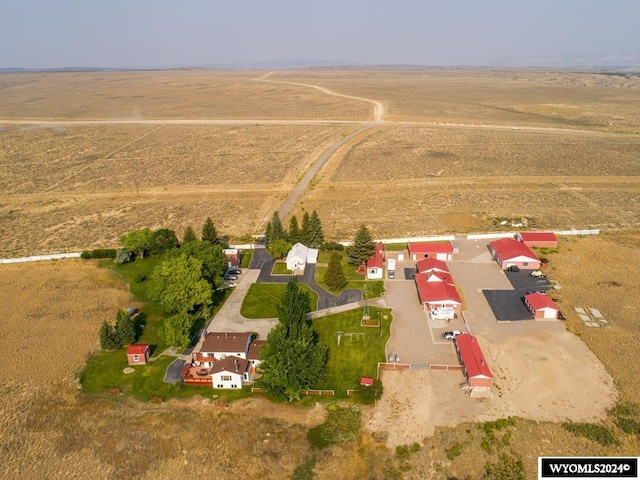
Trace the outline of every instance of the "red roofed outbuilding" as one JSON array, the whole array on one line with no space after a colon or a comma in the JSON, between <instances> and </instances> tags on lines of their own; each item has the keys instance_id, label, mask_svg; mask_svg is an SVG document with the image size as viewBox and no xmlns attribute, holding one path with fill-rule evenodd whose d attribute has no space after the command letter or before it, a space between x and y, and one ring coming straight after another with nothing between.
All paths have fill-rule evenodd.
<instances>
[{"instance_id":1,"label":"red roofed outbuilding","mask_svg":"<svg viewBox=\"0 0 640 480\"><path fill-rule=\"evenodd\" d=\"M539 293L534 293L524 296L524 303L534 316L535 319L558 319L560 310L552 300L547 295Z\"/></svg>"},{"instance_id":2,"label":"red roofed outbuilding","mask_svg":"<svg viewBox=\"0 0 640 480\"><path fill-rule=\"evenodd\" d=\"M438 260L445 261L452 260L452 255L454 250L452 244L449 242L435 242L433 243L409 243L408 247L410 258L414 261L418 261L425 258L434 258Z\"/></svg>"},{"instance_id":3,"label":"red roofed outbuilding","mask_svg":"<svg viewBox=\"0 0 640 480\"><path fill-rule=\"evenodd\" d=\"M520 241L529 247L536 247L557 248L557 239L556 235L552 232L520 232L516 234L516 240Z\"/></svg>"},{"instance_id":4,"label":"red roofed outbuilding","mask_svg":"<svg viewBox=\"0 0 640 480\"><path fill-rule=\"evenodd\" d=\"M429 281L429 274L423 273L416 273L415 279L420 301L424 306L424 310L435 310L441 307L452 307L456 312L460 311L462 304L460 297L454 285L441 281Z\"/></svg>"},{"instance_id":5,"label":"red roofed outbuilding","mask_svg":"<svg viewBox=\"0 0 640 480\"><path fill-rule=\"evenodd\" d=\"M427 258L417 262L416 266L418 273L428 273L433 271L438 272L449 273L449 270L445 262L432 257Z\"/></svg>"},{"instance_id":6,"label":"red roofed outbuilding","mask_svg":"<svg viewBox=\"0 0 640 480\"><path fill-rule=\"evenodd\" d=\"M139 344L141 345L130 345L127 349L127 359L129 365L145 365L149 359L150 351L149 345Z\"/></svg>"},{"instance_id":7,"label":"red roofed outbuilding","mask_svg":"<svg viewBox=\"0 0 640 480\"><path fill-rule=\"evenodd\" d=\"M492 385L492 374L480 347L477 338L470 334L461 334L454 338L455 347L470 389L471 396L485 392L490 392Z\"/></svg>"},{"instance_id":8,"label":"red roofed outbuilding","mask_svg":"<svg viewBox=\"0 0 640 480\"><path fill-rule=\"evenodd\" d=\"M523 243L518 241L513 238L504 238L499 240L494 241L489 244L491 253L494 258L504 271L512 267L516 267L520 269L540 269L540 261L530 248Z\"/></svg>"}]
</instances>

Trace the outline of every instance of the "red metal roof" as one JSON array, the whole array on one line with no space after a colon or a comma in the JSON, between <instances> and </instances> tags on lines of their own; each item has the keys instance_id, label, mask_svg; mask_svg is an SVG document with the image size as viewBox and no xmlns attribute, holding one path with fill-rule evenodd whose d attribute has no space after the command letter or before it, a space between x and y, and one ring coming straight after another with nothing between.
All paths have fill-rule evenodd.
<instances>
[{"instance_id":1,"label":"red metal roof","mask_svg":"<svg viewBox=\"0 0 640 480\"><path fill-rule=\"evenodd\" d=\"M559 309L553 301L546 295L538 293L533 293L525 296L525 300L531 307L535 311L540 310L545 308L549 308L554 310L559 311Z\"/></svg>"},{"instance_id":2,"label":"red metal roof","mask_svg":"<svg viewBox=\"0 0 640 480\"><path fill-rule=\"evenodd\" d=\"M503 261L520 257L525 257L533 260L537 260L536 255L523 243L511 238L502 238L504 239L497 240L490 243L490 246Z\"/></svg>"},{"instance_id":3,"label":"red metal roof","mask_svg":"<svg viewBox=\"0 0 640 480\"><path fill-rule=\"evenodd\" d=\"M547 242L557 242L557 236L552 232L521 232L518 234L522 239L522 241L527 242L540 242L538 241Z\"/></svg>"},{"instance_id":4,"label":"red metal roof","mask_svg":"<svg viewBox=\"0 0 640 480\"><path fill-rule=\"evenodd\" d=\"M428 274L422 273L416 273L415 278L421 303L438 304L456 304L461 305L462 303L455 286L444 282L427 282Z\"/></svg>"},{"instance_id":5,"label":"red metal roof","mask_svg":"<svg viewBox=\"0 0 640 480\"><path fill-rule=\"evenodd\" d=\"M422 260L418 261L416 265L418 272L422 273L434 270L439 270L443 272L449 272L449 269L444 261L438 260L433 257L429 257Z\"/></svg>"},{"instance_id":6,"label":"red metal roof","mask_svg":"<svg viewBox=\"0 0 640 480\"><path fill-rule=\"evenodd\" d=\"M453 245L449 242L440 242L436 243L408 243L409 254L420 253L422 254L427 253L453 253Z\"/></svg>"},{"instance_id":7,"label":"red metal roof","mask_svg":"<svg viewBox=\"0 0 640 480\"><path fill-rule=\"evenodd\" d=\"M452 285L454 284L453 280L451 276L448 272L433 271L425 273L428 282L444 282Z\"/></svg>"},{"instance_id":8,"label":"red metal roof","mask_svg":"<svg viewBox=\"0 0 640 480\"><path fill-rule=\"evenodd\" d=\"M383 268L384 259L382 255L383 254L376 253L375 255L367 260L367 268Z\"/></svg>"},{"instance_id":9,"label":"red metal roof","mask_svg":"<svg viewBox=\"0 0 640 480\"><path fill-rule=\"evenodd\" d=\"M458 335L454 338L462 363L463 367L469 378L481 376L492 378L492 374L488 365L484 357L476 337L469 334L461 334L463 335Z\"/></svg>"},{"instance_id":10,"label":"red metal roof","mask_svg":"<svg viewBox=\"0 0 640 480\"><path fill-rule=\"evenodd\" d=\"M127 355L144 355L147 350L150 346L145 344L140 344L138 345L130 345L127 349Z\"/></svg>"},{"instance_id":11,"label":"red metal roof","mask_svg":"<svg viewBox=\"0 0 640 480\"><path fill-rule=\"evenodd\" d=\"M360 384L364 386L372 386L374 381L374 379L369 377L361 377Z\"/></svg>"}]
</instances>

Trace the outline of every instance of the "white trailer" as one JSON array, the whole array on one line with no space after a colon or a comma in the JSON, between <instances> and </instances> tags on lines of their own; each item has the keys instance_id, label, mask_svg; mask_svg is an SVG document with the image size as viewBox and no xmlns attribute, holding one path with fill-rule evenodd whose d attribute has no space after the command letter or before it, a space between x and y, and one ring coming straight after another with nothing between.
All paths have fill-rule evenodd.
<instances>
[{"instance_id":1,"label":"white trailer","mask_svg":"<svg viewBox=\"0 0 640 480\"><path fill-rule=\"evenodd\" d=\"M393 279L395 276L396 260L394 259L388 259L387 262L387 266L388 278Z\"/></svg>"},{"instance_id":2,"label":"white trailer","mask_svg":"<svg viewBox=\"0 0 640 480\"><path fill-rule=\"evenodd\" d=\"M430 311L430 315L432 319L447 320L451 320L455 318L455 310L451 307L440 307Z\"/></svg>"}]
</instances>

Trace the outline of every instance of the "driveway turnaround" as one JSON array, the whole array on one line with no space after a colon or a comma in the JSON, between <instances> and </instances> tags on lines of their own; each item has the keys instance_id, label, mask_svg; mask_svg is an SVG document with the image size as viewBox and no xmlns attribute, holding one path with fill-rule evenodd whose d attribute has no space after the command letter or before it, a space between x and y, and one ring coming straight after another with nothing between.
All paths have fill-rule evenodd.
<instances>
[{"instance_id":1,"label":"driveway turnaround","mask_svg":"<svg viewBox=\"0 0 640 480\"><path fill-rule=\"evenodd\" d=\"M331 294L316 284L315 279L316 264L308 264L303 275L297 277L299 282L308 285L318 296L318 303L317 307L319 310L357 302L362 299L362 294L360 290L356 289L346 289L339 297ZM257 278L257 283L287 283L291 277L290 275L271 275L275 261L274 257L270 255L264 247L259 247L255 249L250 268L255 269L259 268L260 272Z\"/></svg>"}]
</instances>

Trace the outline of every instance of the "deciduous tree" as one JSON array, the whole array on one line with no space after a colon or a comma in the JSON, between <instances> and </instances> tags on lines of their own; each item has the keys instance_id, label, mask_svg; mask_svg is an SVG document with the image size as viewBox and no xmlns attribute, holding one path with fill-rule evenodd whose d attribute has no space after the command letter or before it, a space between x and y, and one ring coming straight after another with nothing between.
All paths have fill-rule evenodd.
<instances>
[{"instance_id":1,"label":"deciduous tree","mask_svg":"<svg viewBox=\"0 0 640 480\"><path fill-rule=\"evenodd\" d=\"M148 228L143 228L143 229L131 231L120 238L120 242L124 249L130 251L143 258L145 254L152 250L154 245L153 232Z\"/></svg>"},{"instance_id":2,"label":"deciduous tree","mask_svg":"<svg viewBox=\"0 0 640 480\"><path fill-rule=\"evenodd\" d=\"M328 350L326 346L320 343L310 321L307 316L310 310L310 301L308 293L302 291L296 279L291 278L277 308L279 322L268 335L266 344L261 353L261 359L260 370L262 374L260 382L273 397L290 401L299 400L303 389L307 389L323 377L325 371Z\"/></svg>"},{"instance_id":3,"label":"deciduous tree","mask_svg":"<svg viewBox=\"0 0 640 480\"><path fill-rule=\"evenodd\" d=\"M171 314L193 312L197 307L211 305L212 289L210 284L202 276L202 263L199 259L185 255L180 255L164 261L156 267L149 281L148 290L148 295L159 304L164 311Z\"/></svg>"},{"instance_id":4,"label":"deciduous tree","mask_svg":"<svg viewBox=\"0 0 640 480\"><path fill-rule=\"evenodd\" d=\"M289 251L290 251L292 247L291 243L290 243L283 239L277 239L271 243L268 249L269 253L277 259L286 256Z\"/></svg>"},{"instance_id":5,"label":"deciduous tree","mask_svg":"<svg viewBox=\"0 0 640 480\"><path fill-rule=\"evenodd\" d=\"M176 235L174 231L169 229L163 228L164 229L159 229L153 232L153 243L151 253L156 254L161 254L168 251L176 248L180 245Z\"/></svg>"},{"instance_id":6,"label":"deciduous tree","mask_svg":"<svg viewBox=\"0 0 640 480\"><path fill-rule=\"evenodd\" d=\"M164 323L160 331L162 338L167 344L180 348L185 348L189 346L191 342L191 330L194 324L194 317L185 312L180 312L165 319Z\"/></svg>"}]
</instances>

